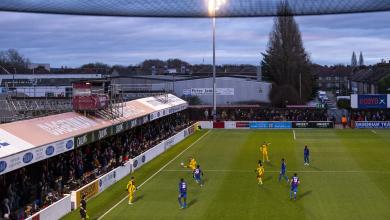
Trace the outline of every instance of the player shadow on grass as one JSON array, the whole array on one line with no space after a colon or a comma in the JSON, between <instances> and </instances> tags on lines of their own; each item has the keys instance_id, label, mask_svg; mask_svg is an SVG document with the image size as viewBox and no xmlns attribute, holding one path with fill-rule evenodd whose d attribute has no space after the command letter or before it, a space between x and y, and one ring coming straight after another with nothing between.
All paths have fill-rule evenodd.
<instances>
[{"instance_id":1,"label":"player shadow on grass","mask_svg":"<svg viewBox=\"0 0 390 220\"><path fill-rule=\"evenodd\" d=\"M191 207L193 205L197 202L197 199L193 199L187 203L187 207Z\"/></svg>"},{"instance_id":2,"label":"player shadow on grass","mask_svg":"<svg viewBox=\"0 0 390 220\"><path fill-rule=\"evenodd\" d=\"M144 196L145 195L141 195L134 197L133 203L139 201L137 200L142 200Z\"/></svg>"},{"instance_id":3,"label":"player shadow on grass","mask_svg":"<svg viewBox=\"0 0 390 220\"><path fill-rule=\"evenodd\" d=\"M322 169L318 167L310 165L309 167L317 171L322 171Z\"/></svg>"},{"instance_id":4,"label":"player shadow on grass","mask_svg":"<svg viewBox=\"0 0 390 220\"><path fill-rule=\"evenodd\" d=\"M301 194L298 194L297 198L298 200L302 199L307 196L311 194L312 192L312 190L308 190L310 191L307 191Z\"/></svg>"},{"instance_id":5,"label":"player shadow on grass","mask_svg":"<svg viewBox=\"0 0 390 220\"><path fill-rule=\"evenodd\" d=\"M272 176L268 176L262 180L264 181L262 182L267 182L272 179Z\"/></svg>"}]
</instances>

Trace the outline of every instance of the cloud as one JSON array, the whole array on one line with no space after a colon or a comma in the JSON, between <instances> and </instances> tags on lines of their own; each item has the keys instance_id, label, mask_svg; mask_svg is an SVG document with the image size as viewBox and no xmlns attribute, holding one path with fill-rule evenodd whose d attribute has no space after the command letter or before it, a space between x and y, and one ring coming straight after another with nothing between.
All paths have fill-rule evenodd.
<instances>
[{"instance_id":1,"label":"cloud","mask_svg":"<svg viewBox=\"0 0 390 220\"><path fill-rule=\"evenodd\" d=\"M98 61L113 64L129 65L138 63L145 59L156 58L162 59L175 58L180 58L193 63L211 63L212 49L211 20L206 18L201 19L179 18L134 18L52 15L0 12L0 50L11 48L17 49L34 62L50 63L54 66L78 66L85 63ZM390 48L390 29L387 24L390 17L390 12L343 15L309 16L297 17L297 22L300 26L305 47L314 62L325 64L348 63L353 51L363 51L367 62L373 63L390 56L387 49ZM232 63L241 63L258 64L260 59L260 53L265 51L268 41L268 37L273 25L273 18L232 18L218 19L216 28L217 63L221 64Z\"/></svg>"}]
</instances>

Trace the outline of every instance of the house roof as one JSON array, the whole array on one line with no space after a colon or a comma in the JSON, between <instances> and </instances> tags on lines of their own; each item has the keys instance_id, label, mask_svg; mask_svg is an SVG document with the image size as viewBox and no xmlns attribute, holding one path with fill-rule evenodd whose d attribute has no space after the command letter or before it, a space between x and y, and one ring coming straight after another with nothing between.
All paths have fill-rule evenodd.
<instances>
[{"instance_id":1,"label":"house roof","mask_svg":"<svg viewBox=\"0 0 390 220\"><path fill-rule=\"evenodd\" d=\"M317 68L316 66L314 72L320 77L339 77L350 76L351 72L352 74L352 69L351 67L341 66L336 66L328 67L318 66Z\"/></svg>"},{"instance_id":2,"label":"house roof","mask_svg":"<svg viewBox=\"0 0 390 220\"><path fill-rule=\"evenodd\" d=\"M386 76L390 75L390 65L378 65L368 68L359 70L353 73L351 77L351 80L357 82L362 82L375 83L377 82Z\"/></svg>"}]
</instances>

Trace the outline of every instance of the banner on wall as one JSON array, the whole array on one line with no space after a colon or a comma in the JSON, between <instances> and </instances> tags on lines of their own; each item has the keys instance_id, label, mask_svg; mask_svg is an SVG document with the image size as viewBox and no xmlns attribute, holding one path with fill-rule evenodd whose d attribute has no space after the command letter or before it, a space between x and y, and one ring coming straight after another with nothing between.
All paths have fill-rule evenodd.
<instances>
[{"instance_id":1,"label":"banner on wall","mask_svg":"<svg viewBox=\"0 0 390 220\"><path fill-rule=\"evenodd\" d=\"M236 128L236 122L234 121L225 121L225 128L228 129L232 129Z\"/></svg>"},{"instance_id":2,"label":"banner on wall","mask_svg":"<svg viewBox=\"0 0 390 220\"><path fill-rule=\"evenodd\" d=\"M334 123L329 121L325 121L315 122L309 121L311 122L292 122L292 128L334 128Z\"/></svg>"},{"instance_id":3,"label":"banner on wall","mask_svg":"<svg viewBox=\"0 0 390 220\"><path fill-rule=\"evenodd\" d=\"M387 108L387 95L358 95L358 108L363 108L361 109L368 108Z\"/></svg>"},{"instance_id":4,"label":"banner on wall","mask_svg":"<svg viewBox=\"0 0 390 220\"><path fill-rule=\"evenodd\" d=\"M259 129L285 129L292 128L292 123L290 122L249 122L249 126L250 128Z\"/></svg>"},{"instance_id":5,"label":"banner on wall","mask_svg":"<svg viewBox=\"0 0 390 220\"><path fill-rule=\"evenodd\" d=\"M390 102L389 104L390 98L390 94L382 94L362 95L352 94L351 97L351 106L352 108L365 109L383 109L390 108Z\"/></svg>"},{"instance_id":6,"label":"banner on wall","mask_svg":"<svg viewBox=\"0 0 390 220\"><path fill-rule=\"evenodd\" d=\"M36 162L47 159L51 157L55 156L74 149L74 143L73 138L60 141L54 143L39 147L35 148L19 153L9 156L0 160L0 174L6 173ZM1 142L0 145L3 144L3 146L5 142ZM12 145L6 145L8 146L12 147Z\"/></svg>"},{"instance_id":7,"label":"banner on wall","mask_svg":"<svg viewBox=\"0 0 390 220\"><path fill-rule=\"evenodd\" d=\"M249 128L249 122L236 122L236 128Z\"/></svg>"},{"instance_id":8,"label":"banner on wall","mask_svg":"<svg viewBox=\"0 0 390 220\"><path fill-rule=\"evenodd\" d=\"M313 121L303 122L281 121L231 121L219 122L203 121L199 121L200 125L205 128L210 128L241 129L280 129L303 128L334 128L334 123L330 121ZM211 123L213 125L211 128Z\"/></svg>"},{"instance_id":9,"label":"banner on wall","mask_svg":"<svg viewBox=\"0 0 390 220\"><path fill-rule=\"evenodd\" d=\"M372 128L370 129L379 128L390 128L390 121L356 121L355 124L355 128Z\"/></svg>"},{"instance_id":10,"label":"banner on wall","mask_svg":"<svg viewBox=\"0 0 390 220\"><path fill-rule=\"evenodd\" d=\"M82 195L85 195L86 197L86 199L88 199L94 196L99 193L99 185L98 180L96 180L86 186L82 188L78 191L76 193L76 199L75 208L78 208L80 205L80 203Z\"/></svg>"},{"instance_id":11,"label":"banner on wall","mask_svg":"<svg viewBox=\"0 0 390 220\"><path fill-rule=\"evenodd\" d=\"M207 95L213 95L213 88L192 88L188 89L184 89L183 92L184 95L198 96ZM234 88L216 88L216 95L233 96L234 96Z\"/></svg>"}]
</instances>

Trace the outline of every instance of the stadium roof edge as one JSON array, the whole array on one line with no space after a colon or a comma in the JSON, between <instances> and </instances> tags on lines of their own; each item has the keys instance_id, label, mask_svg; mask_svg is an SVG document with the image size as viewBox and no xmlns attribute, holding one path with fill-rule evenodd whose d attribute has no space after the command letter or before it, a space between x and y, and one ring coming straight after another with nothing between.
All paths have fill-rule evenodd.
<instances>
[{"instance_id":1,"label":"stadium roof edge","mask_svg":"<svg viewBox=\"0 0 390 220\"><path fill-rule=\"evenodd\" d=\"M108 0L84 0L74 1L52 0L41 1L21 0L2 0L0 3L0 11L40 13L80 15L107 16L142 17L156 17L209 18L207 1L181 0L156 0L152 1L136 0L124 0L120 1ZM278 6L283 2L287 2L291 10L291 14L296 16L337 14L390 11L390 0L312 0L308 1L298 0L269 0L265 1L257 0L228 0L225 4L220 7L215 17L266 17L278 15Z\"/></svg>"}]
</instances>

